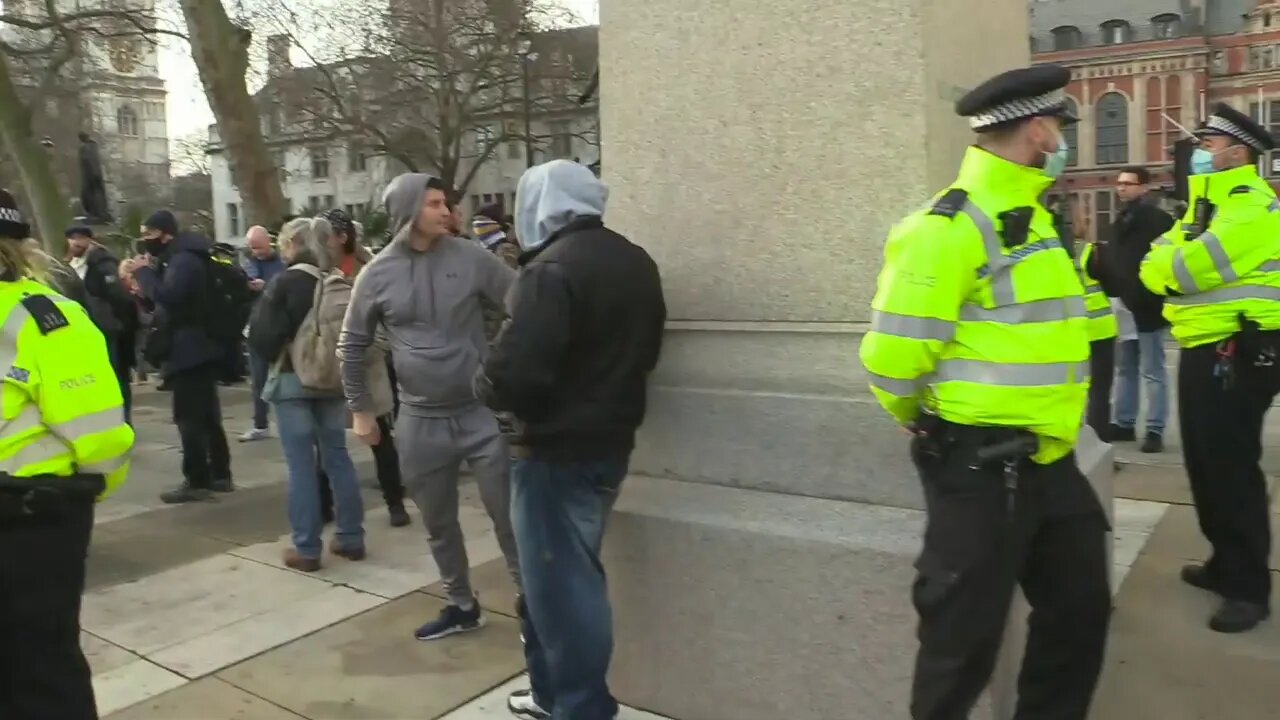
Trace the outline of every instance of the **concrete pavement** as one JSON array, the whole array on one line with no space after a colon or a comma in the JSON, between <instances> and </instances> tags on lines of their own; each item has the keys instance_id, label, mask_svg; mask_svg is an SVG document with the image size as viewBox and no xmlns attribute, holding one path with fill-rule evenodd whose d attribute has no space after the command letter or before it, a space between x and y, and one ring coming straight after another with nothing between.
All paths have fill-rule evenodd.
<instances>
[{"instance_id":1,"label":"concrete pavement","mask_svg":"<svg viewBox=\"0 0 1280 720\"><path fill-rule=\"evenodd\" d=\"M101 713L112 720L321 719L355 718L477 720L506 717L505 694L522 683L523 662L512 605L514 589L506 573L487 517L470 485L463 487L461 518L488 627L480 632L431 643L415 642L411 631L442 608L443 596L420 526L392 530L377 492L365 490L369 559L358 564L326 556L324 570L307 575L282 568L279 556L286 546L284 466L276 440L232 445L238 491L206 503L165 508L155 496L178 479L177 433L168 421L167 395L145 390L139 393L139 450L130 484L102 505L89 560L89 581L83 608L84 644L94 671ZM1159 718L1163 720L1252 720L1273 716L1280 705L1280 628L1274 622L1247 636L1219 636L1204 627L1213 599L1177 581L1178 567L1204 554L1177 458L1176 434L1170 436L1171 453L1145 457L1122 445L1118 454L1125 462L1117 478L1116 605L1107 664L1092 716L1095 720ZM222 392L229 435L236 435L248 424L248 392L230 387ZM364 479L373 475L368 450L352 445ZM1279 419L1268 429L1268 449L1280 445ZM629 708L622 720L655 717ZM733 720L731 707L721 717L680 720Z\"/></svg>"}]
</instances>

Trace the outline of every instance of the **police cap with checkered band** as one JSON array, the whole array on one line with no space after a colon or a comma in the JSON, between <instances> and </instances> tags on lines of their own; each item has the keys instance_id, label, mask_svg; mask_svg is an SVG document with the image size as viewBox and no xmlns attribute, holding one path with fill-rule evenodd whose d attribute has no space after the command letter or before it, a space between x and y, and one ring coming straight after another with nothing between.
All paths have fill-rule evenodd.
<instances>
[{"instance_id":1,"label":"police cap with checkered band","mask_svg":"<svg viewBox=\"0 0 1280 720\"><path fill-rule=\"evenodd\" d=\"M30 227L18 207L15 198L7 189L0 189L0 239L25 240L30 236Z\"/></svg>"},{"instance_id":2,"label":"police cap with checkered band","mask_svg":"<svg viewBox=\"0 0 1280 720\"><path fill-rule=\"evenodd\" d=\"M1206 136L1228 136L1259 152L1275 149L1277 145L1272 135L1264 128L1245 114L1225 104L1218 103L1203 126L1196 131L1196 136L1202 138Z\"/></svg>"},{"instance_id":3,"label":"police cap with checkered band","mask_svg":"<svg viewBox=\"0 0 1280 720\"><path fill-rule=\"evenodd\" d=\"M960 99L954 107L958 115L968 118L970 126L975 132L982 133L1006 127L1012 123L1040 116L1060 117L1064 123L1074 123L1077 119L1069 110L1065 89L1072 76L1067 68L1056 65L1039 65L1005 72L986 81Z\"/></svg>"}]
</instances>

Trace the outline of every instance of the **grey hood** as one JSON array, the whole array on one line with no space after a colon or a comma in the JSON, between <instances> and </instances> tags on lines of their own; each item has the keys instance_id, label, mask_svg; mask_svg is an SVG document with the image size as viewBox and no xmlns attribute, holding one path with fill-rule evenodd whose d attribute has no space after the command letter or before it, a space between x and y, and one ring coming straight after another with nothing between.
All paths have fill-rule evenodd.
<instances>
[{"instance_id":1,"label":"grey hood","mask_svg":"<svg viewBox=\"0 0 1280 720\"><path fill-rule=\"evenodd\" d=\"M405 173L394 178L383 192L382 202L388 217L388 230L392 241L400 240L411 226L421 209L430 181L435 180L434 176L423 173Z\"/></svg>"},{"instance_id":2,"label":"grey hood","mask_svg":"<svg viewBox=\"0 0 1280 720\"><path fill-rule=\"evenodd\" d=\"M519 242L524 249L529 250L543 247L552 235L578 218L589 216L603 217L608 196L608 189L586 166L567 160L555 160L526 170L517 187L515 222Z\"/></svg>"}]
</instances>

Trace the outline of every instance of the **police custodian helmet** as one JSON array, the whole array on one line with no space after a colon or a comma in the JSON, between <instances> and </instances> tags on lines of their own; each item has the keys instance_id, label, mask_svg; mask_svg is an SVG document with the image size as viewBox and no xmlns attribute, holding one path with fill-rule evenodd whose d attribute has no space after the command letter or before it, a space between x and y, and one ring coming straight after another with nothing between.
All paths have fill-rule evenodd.
<instances>
[{"instance_id":1,"label":"police custodian helmet","mask_svg":"<svg viewBox=\"0 0 1280 720\"><path fill-rule=\"evenodd\" d=\"M1214 136L1225 136L1233 138L1258 152L1263 152L1276 148L1276 143L1271 133L1243 113L1223 103L1218 103L1203 126L1195 132L1197 137Z\"/></svg>"}]
</instances>

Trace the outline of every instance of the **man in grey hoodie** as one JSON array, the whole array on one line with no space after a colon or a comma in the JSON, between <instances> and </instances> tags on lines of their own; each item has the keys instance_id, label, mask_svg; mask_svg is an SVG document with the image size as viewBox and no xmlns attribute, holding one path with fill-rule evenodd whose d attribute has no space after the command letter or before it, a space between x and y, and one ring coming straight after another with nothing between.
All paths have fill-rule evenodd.
<instances>
[{"instance_id":1,"label":"man in grey hoodie","mask_svg":"<svg viewBox=\"0 0 1280 720\"><path fill-rule=\"evenodd\" d=\"M509 452L494 414L477 400L471 380L488 352L480 298L502 304L516 273L477 243L451 236L445 184L430 175L411 173L395 177L382 196L394 239L357 276L338 347L344 388L357 436L372 446L380 437L367 378L367 356L380 326L386 329L401 402L396 428L404 487L422 515L431 550L450 601L439 617L421 626L414 635L423 641L480 628L484 622L469 579L469 563L458 518L458 481L461 462L468 462L516 586L520 587L519 569L509 513Z\"/></svg>"}]
</instances>

